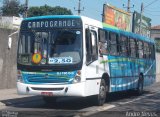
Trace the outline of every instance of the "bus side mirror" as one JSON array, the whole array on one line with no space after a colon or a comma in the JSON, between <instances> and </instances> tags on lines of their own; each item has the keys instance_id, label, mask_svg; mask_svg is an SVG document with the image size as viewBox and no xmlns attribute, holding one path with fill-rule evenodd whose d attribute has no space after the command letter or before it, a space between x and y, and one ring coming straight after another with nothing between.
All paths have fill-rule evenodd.
<instances>
[{"instance_id":1,"label":"bus side mirror","mask_svg":"<svg viewBox=\"0 0 160 117\"><path fill-rule=\"evenodd\" d=\"M11 49L12 41L12 39L9 35L8 40L8 49Z\"/></svg>"},{"instance_id":2,"label":"bus side mirror","mask_svg":"<svg viewBox=\"0 0 160 117\"><path fill-rule=\"evenodd\" d=\"M105 31L104 31L101 29L99 29L99 41L103 43L107 42L106 41L105 36Z\"/></svg>"},{"instance_id":3,"label":"bus side mirror","mask_svg":"<svg viewBox=\"0 0 160 117\"><path fill-rule=\"evenodd\" d=\"M12 41L12 35L16 34L20 31L18 30L14 32L9 35L8 36L8 49L11 49Z\"/></svg>"}]
</instances>

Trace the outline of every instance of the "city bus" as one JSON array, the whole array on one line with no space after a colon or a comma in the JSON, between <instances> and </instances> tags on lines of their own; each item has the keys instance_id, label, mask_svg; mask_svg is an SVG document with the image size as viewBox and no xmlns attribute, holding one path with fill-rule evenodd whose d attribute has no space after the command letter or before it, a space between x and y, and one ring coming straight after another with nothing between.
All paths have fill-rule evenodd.
<instances>
[{"instance_id":1,"label":"city bus","mask_svg":"<svg viewBox=\"0 0 160 117\"><path fill-rule=\"evenodd\" d=\"M43 97L44 101L48 103L55 102L60 97L72 96L77 97L92 97L94 103L100 106L104 104L108 94L111 92L123 91L132 89L136 91L137 94L143 94L143 87L151 84L155 82L156 67L155 54L155 44L154 40L129 32L123 31L117 28L84 16L64 15L54 15L52 16L42 16L27 18L22 21L20 28L17 55L17 89L19 94L30 95L38 95Z\"/></svg>"}]
</instances>

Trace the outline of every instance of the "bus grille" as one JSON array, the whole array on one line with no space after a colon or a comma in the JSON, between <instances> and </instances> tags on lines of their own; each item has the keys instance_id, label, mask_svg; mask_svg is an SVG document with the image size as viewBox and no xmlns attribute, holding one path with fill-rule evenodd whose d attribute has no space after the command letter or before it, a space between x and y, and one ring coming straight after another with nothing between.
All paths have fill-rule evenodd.
<instances>
[{"instance_id":1,"label":"bus grille","mask_svg":"<svg viewBox=\"0 0 160 117\"><path fill-rule=\"evenodd\" d=\"M34 90L47 91L60 91L64 89L63 87L61 88L42 88L34 87L30 87Z\"/></svg>"},{"instance_id":2,"label":"bus grille","mask_svg":"<svg viewBox=\"0 0 160 117\"><path fill-rule=\"evenodd\" d=\"M60 78L62 77L58 78L52 77L38 76L29 76L27 79L28 82L31 83L68 83L69 81L69 79L65 78Z\"/></svg>"}]
</instances>

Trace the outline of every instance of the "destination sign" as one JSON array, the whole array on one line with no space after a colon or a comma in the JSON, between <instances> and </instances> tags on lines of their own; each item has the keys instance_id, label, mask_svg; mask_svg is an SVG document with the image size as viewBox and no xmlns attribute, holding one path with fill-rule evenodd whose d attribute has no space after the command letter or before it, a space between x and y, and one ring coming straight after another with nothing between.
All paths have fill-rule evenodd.
<instances>
[{"instance_id":1,"label":"destination sign","mask_svg":"<svg viewBox=\"0 0 160 117\"><path fill-rule=\"evenodd\" d=\"M78 28L82 27L82 24L80 19L42 19L44 20L40 19L42 20L31 20L23 21L21 27L21 29L38 29L53 28Z\"/></svg>"}]
</instances>

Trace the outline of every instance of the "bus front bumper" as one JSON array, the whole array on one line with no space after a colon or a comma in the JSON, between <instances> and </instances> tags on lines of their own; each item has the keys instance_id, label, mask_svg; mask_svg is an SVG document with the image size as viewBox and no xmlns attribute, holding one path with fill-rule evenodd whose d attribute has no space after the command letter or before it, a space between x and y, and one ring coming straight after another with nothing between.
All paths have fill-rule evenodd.
<instances>
[{"instance_id":1,"label":"bus front bumper","mask_svg":"<svg viewBox=\"0 0 160 117\"><path fill-rule=\"evenodd\" d=\"M58 84L54 85L50 84L36 85L30 84L26 84L19 82L17 82L17 90L18 94L27 95L47 95L49 94L51 96L77 96L84 97L85 95L84 91L85 92L84 88L85 86L85 82L77 83L73 84L57 85Z\"/></svg>"}]
</instances>

